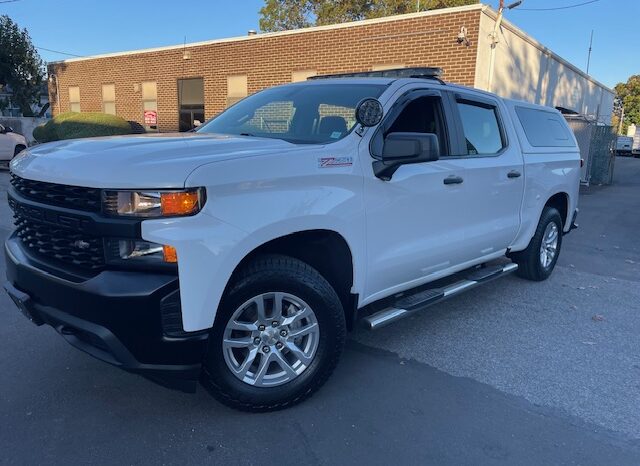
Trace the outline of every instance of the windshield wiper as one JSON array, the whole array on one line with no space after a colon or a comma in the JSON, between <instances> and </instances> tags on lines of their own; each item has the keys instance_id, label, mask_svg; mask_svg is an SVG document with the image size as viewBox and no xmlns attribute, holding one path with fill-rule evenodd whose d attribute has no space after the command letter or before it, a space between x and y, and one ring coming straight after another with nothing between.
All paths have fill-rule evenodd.
<instances>
[{"instance_id":1,"label":"windshield wiper","mask_svg":"<svg viewBox=\"0 0 640 466\"><path fill-rule=\"evenodd\" d=\"M241 136L256 137L254 134L250 133L240 133L239 135Z\"/></svg>"}]
</instances>

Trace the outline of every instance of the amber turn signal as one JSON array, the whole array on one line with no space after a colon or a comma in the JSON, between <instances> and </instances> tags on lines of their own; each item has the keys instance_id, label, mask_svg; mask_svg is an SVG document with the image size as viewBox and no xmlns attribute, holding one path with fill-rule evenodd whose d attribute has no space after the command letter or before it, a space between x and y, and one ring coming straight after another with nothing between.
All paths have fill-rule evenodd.
<instances>
[{"instance_id":1,"label":"amber turn signal","mask_svg":"<svg viewBox=\"0 0 640 466\"><path fill-rule=\"evenodd\" d=\"M163 245L163 250L164 262L171 263L177 263L177 252L175 248L171 246L167 245Z\"/></svg>"},{"instance_id":2,"label":"amber turn signal","mask_svg":"<svg viewBox=\"0 0 640 466\"><path fill-rule=\"evenodd\" d=\"M200 202L200 196L198 191L188 191L184 192L173 192L161 193L161 209L163 217L164 216L189 215L198 211Z\"/></svg>"}]
</instances>

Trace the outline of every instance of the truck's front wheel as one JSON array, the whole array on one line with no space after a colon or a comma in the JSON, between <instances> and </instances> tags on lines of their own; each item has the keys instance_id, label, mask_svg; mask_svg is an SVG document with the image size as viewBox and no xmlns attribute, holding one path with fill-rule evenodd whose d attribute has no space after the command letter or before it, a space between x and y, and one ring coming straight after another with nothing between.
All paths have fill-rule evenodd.
<instances>
[{"instance_id":1,"label":"truck's front wheel","mask_svg":"<svg viewBox=\"0 0 640 466\"><path fill-rule=\"evenodd\" d=\"M212 331L203 374L203 383L217 399L235 408L253 411L265 411L285 408L301 401L309 396L325 382L335 367L344 346L346 331L345 317L340 300L330 284L311 266L294 258L272 255L257 258L238 273L222 303Z\"/></svg>"}]
</instances>

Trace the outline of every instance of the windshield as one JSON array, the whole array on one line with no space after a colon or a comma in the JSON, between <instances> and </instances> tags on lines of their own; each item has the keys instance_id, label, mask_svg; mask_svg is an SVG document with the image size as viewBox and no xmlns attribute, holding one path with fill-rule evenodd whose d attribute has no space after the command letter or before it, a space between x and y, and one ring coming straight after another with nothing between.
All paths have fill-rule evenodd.
<instances>
[{"instance_id":1,"label":"windshield","mask_svg":"<svg viewBox=\"0 0 640 466\"><path fill-rule=\"evenodd\" d=\"M362 99L368 97L378 98L387 86L367 84L342 84L330 83L326 84L292 85L273 88L262 91L246 98L231 107L198 129L197 132L275 138L294 143L308 144L333 142L346 136L356 124L355 108Z\"/></svg>"}]
</instances>

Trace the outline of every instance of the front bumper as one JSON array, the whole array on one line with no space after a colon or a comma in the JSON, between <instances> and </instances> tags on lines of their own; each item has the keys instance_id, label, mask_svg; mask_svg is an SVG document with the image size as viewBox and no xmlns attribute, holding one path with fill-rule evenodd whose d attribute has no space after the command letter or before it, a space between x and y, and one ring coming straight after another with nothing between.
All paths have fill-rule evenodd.
<instances>
[{"instance_id":1,"label":"front bumper","mask_svg":"<svg viewBox=\"0 0 640 466\"><path fill-rule=\"evenodd\" d=\"M135 372L162 384L187 391L193 391L201 370L201 364L208 338L208 332L175 332L175 311L180 301L177 275L134 271L105 270L93 277L76 281L50 272L23 248L19 239L12 235L5 243L7 278L5 289L23 313L38 325L49 324L73 346L99 359L131 372ZM165 311L173 313L168 318Z\"/></svg>"}]
</instances>

